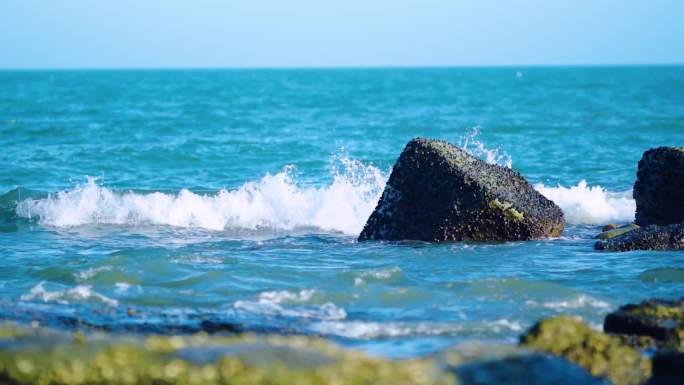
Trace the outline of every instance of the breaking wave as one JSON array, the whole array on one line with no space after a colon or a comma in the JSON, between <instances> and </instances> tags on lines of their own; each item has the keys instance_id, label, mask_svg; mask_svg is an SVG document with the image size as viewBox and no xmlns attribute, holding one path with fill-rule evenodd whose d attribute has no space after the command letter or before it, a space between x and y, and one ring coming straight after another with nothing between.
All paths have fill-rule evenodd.
<instances>
[{"instance_id":1,"label":"breaking wave","mask_svg":"<svg viewBox=\"0 0 684 385\"><path fill-rule=\"evenodd\" d=\"M222 190L215 194L198 194L185 189L176 194L155 193L116 192L98 184L94 178L88 178L87 182L72 189L59 192L42 199L27 199L17 204L16 211L19 216L38 219L41 224L58 227L67 227L91 224L142 225L148 224L203 228L211 230L246 229L292 230L299 228L313 228L325 231L358 234L375 206L384 187L387 174L378 168L345 157L340 159L341 166L333 169L333 180L330 185L319 187L300 187L294 179L292 166L285 167L280 173L268 174L256 182L248 182L234 190Z\"/></svg>"},{"instance_id":2,"label":"breaking wave","mask_svg":"<svg viewBox=\"0 0 684 385\"><path fill-rule=\"evenodd\" d=\"M553 201L563 210L566 222L573 224L597 225L618 222L618 223L634 221L636 205L632 195L632 191L618 192L610 192L600 186L589 186L583 179L577 186L567 187L560 186L554 187L549 187L537 183L534 188L547 198Z\"/></svg>"}]
</instances>

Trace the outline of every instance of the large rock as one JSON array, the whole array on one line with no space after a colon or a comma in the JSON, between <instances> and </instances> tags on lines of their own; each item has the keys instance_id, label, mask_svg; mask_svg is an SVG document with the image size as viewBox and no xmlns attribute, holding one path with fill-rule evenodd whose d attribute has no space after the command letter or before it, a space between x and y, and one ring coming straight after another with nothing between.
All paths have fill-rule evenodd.
<instances>
[{"instance_id":1,"label":"large rock","mask_svg":"<svg viewBox=\"0 0 684 385\"><path fill-rule=\"evenodd\" d=\"M457 147L443 141L419 138L409 141L394 167L380 201L368 220L358 240L419 240L433 242L470 240L483 241L525 240L556 236L560 235L564 226L564 217L560 208L535 190L518 172L501 166L488 164Z\"/></svg>"},{"instance_id":2,"label":"large rock","mask_svg":"<svg viewBox=\"0 0 684 385\"><path fill-rule=\"evenodd\" d=\"M622 342L619 338L592 329L581 321L568 317L557 317L540 321L524 334L521 338L521 344L529 348L562 357L584 368L595 376L605 378L615 385L639 385L649 378L651 373L651 362L636 350Z\"/></svg>"},{"instance_id":3,"label":"large rock","mask_svg":"<svg viewBox=\"0 0 684 385\"><path fill-rule=\"evenodd\" d=\"M597 250L623 251L642 250L679 250L684 249L684 224L674 224L666 226L652 225L635 229L614 237L597 242L594 246Z\"/></svg>"},{"instance_id":4,"label":"large rock","mask_svg":"<svg viewBox=\"0 0 684 385\"><path fill-rule=\"evenodd\" d=\"M648 300L638 304L630 304L623 306L616 311L607 315L604 321L604 331L609 333L642 336L646 336L654 339L658 346L678 349L684 347L684 298L677 300Z\"/></svg>"},{"instance_id":5,"label":"large rock","mask_svg":"<svg viewBox=\"0 0 684 385\"><path fill-rule=\"evenodd\" d=\"M684 222L684 148L664 147L647 150L638 164L637 179L634 186L633 193L636 203L636 223L642 226L653 224L664 225Z\"/></svg>"}]
</instances>

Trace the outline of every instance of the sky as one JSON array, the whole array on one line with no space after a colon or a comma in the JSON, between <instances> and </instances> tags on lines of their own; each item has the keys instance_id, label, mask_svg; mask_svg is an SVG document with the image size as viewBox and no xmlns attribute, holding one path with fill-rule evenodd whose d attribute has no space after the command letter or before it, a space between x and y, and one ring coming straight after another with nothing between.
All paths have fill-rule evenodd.
<instances>
[{"instance_id":1,"label":"sky","mask_svg":"<svg viewBox=\"0 0 684 385\"><path fill-rule=\"evenodd\" d=\"M0 68L174 68L197 67L319 67L418 66L652 64L684 63L684 0L191 0L0 0Z\"/></svg>"}]
</instances>

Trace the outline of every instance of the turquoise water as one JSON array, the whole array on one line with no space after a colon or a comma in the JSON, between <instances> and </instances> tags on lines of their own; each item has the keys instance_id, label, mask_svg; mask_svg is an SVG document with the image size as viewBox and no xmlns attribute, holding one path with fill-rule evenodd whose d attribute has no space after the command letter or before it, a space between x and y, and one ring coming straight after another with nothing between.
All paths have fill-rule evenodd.
<instances>
[{"instance_id":1,"label":"turquoise water","mask_svg":"<svg viewBox=\"0 0 684 385\"><path fill-rule=\"evenodd\" d=\"M562 313L576 315L599 327L605 314L621 304L655 296L667 298L684 295L684 254L673 252L598 253L592 247L599 225L633 220L631 190L641 152L655 145L684 145L684 67L555 68L122 71L0 71L0 290L0 317L25 322L35 320L64 329L86 324L118 331L190 331L205 328L321 335L345 345L380 355L398 357L422 355L468 340L515 342L519 334L539 318ZM561 239L494 244L356 243L355 238L374 207L391 168L406 142L417 135L448 140L491 162L514 167L564 209L568 223Z\"/></svg>"}]
</instances>

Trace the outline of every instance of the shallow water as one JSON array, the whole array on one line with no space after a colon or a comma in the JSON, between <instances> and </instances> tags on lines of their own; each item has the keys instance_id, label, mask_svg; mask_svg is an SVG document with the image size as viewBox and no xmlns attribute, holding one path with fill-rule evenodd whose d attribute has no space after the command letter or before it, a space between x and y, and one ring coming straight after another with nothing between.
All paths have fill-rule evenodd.
<instances>
[{"instance_id":1,"label":"shallow water","mask_svg":"<svg viewBox=\"0 0 684 385\"><path fill-rule=\"evenodd\" d=\"M289 70L106 71L0 72L0 283L0 317L25 321L35 319L61 327L74 327L74 320L116 330L195 330L203 321L244 330L314 334L379 355L397 357L421 355L467 340L511 342L538 318L563 313L578 315L600 328L603 316L621 304L654 296L670 298L684 295L684 254L673 252L598 253L591 248L600 224L633 220L631 190L641 152L656 145L684 145L684 67ZM489 161L517 169L564 210L568 224L562 238L542 241L490 244L358 243L355 238L373 209L394 161L407 141L417 135L446 139Z\"/></svg>"}]
</instances>

